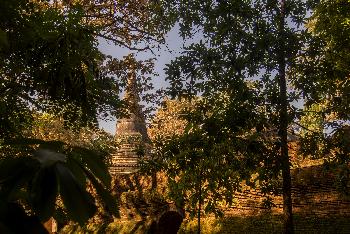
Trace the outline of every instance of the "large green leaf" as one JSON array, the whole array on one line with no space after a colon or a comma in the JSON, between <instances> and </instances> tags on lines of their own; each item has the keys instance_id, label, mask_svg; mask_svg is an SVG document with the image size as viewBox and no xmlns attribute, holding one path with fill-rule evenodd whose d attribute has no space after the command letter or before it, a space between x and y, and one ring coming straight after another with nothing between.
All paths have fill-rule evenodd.
<instances>
[{"instance_id":1,"label":"large green leaf","mask_svg":"<svg viewBox=\"0 0 350 234\"><path fill-rule=\"evenodd\" d=\"M29 157L20 157L18 158L14 158L4 159L0 161L0 196L2 196L2 199L7 199L8 201L16 199L20 189L32 179L35 173L38 169L40 165L37 161Z\"/></svg>"},{"instance_id":2,"label":"large green leaf","mask_svg":"<svg viewBox=\"0 0 350 234\"><path fill-rule=\"evenodd\" d=\"M35 157L41 164L41 168L50 167L59 162L66 162L66 155L59 153L54 152L50 150L44 149L40 149L35 153Z\"/></svg>"},{"instance_id":3,"label":"large green leaf","mask_svg":"<svg viewBox=\"0 0 350 234\"><path fill-rule=\"evenodd\" d=\"M49 168L44 168L39 171L34 178L31 189L30 194L32 205L35 212L39 217L41 221L47 221L53 215L55 208L56 200L58 189L58 185L55 172L54 167L47 167Z\"/></svg>"},{"instance_id":4,"label":"large green leaf","mask_svg":"<svg viewBox=\"0 0 350 234\"><path fill-rule=\"evenodd\" d=\"M55 169L56 173L59 183L59 189L61 197L62 197L63 203L66 208L71 219L78 222L80 225L84 225L94 214L96 210L96 206L95 205L92 197L89 193L84 190L82 185L78 181L69 169L63 164L63 163L59 162L55 164Z\"/></svg>"},{"instance_id":5,"label":"large green leaf","mask_svg":"<svg viewBox=\"0 0 350 234\"><path fill-rule=\"evenodd\" d=\"M75 155L80 157L83 162L84 163L85 163L87 168L106 186L109 187L111 182L111 178L109 172L108 173L108 168L102 157L94 151L80 147L75 147L74 149Z\"/></svg>"},{"instance_id":6,"label":"large green leaf","mask_svg":"<svg viewBox=\"0 0 350 234\"><path fill-rule=\"evenodd\" d=\"M120 216L119 211L118 205L117 203L117 199L113 198L109 191L106 190L103 186L103 185L98 182L92 173L85 169L86 174L89 179L93 185L96 190L98 195L111 213L116 216L118 217Z\"/></svg>"},{"instance_id":7,"label":"large green leaf","mask_svg":"<svg viewBox=\"0 0 350 234\"><path fill-rule=\"evenodd\" d=\"M75 177L81 185L85 185L87 180L84 170L83 171L81 163L76 160L72 157L68 157L67 160L66 166L69 168Z\"/></svg>"}]
</instances>

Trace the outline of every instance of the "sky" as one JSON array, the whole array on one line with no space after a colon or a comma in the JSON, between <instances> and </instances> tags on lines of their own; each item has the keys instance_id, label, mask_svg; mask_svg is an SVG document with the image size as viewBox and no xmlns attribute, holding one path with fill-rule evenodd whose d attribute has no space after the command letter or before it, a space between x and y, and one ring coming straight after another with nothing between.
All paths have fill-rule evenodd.
<instances>
[{"instance_id":1,"label":"sky","mask_svg":"<svg viewBox=\"0 0 350 234\"><path fill-rule=\"evenodd\" d=\"M165 65L170 63L175 58L180 55L182 47L184 41L182 39L178 34L179 28L180 27L176 26L165 36L166 42L164 46L163 44L159 50L154 50L155 55L149 51L136 53L135 51L130 51L129 49L123 48L117 46L112 43L109 43L105 40L99 40L99 49L105 54L110 55L116 58L121 58L131 53L135 53L136 59L143 60L156 57L155 68L155 72L160 75L157 77L153 77L153 84L155 89L163 88L167 87L167 83L165 80L165 73L164 71ZM99 126L106 131L114 135L115 133L116 118L110 118L113 120L107 121L99 120Z\"/></svg>"}]
</instances>

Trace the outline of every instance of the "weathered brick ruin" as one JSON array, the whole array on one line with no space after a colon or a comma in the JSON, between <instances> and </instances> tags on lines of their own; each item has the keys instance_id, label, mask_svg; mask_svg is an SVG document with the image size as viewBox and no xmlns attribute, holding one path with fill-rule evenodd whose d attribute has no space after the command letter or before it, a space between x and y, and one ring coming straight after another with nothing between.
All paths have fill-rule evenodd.
<instances>
[{"instance_id":1,"label":"weathered brick ruin","mask_svg":"<svg viewBox=\"0 0 350 234\"><path fill-rule=\"evenodd\" d=\"M330 173L324 172L321 166L311 166L292 170L292 180L293 212L296 214L301 214L309 216L325 216L339 214L350 216L350 198L348 201L337 189L334 176ZM265 207L263 205L263 200L267 197L258 190L252 189L246 190L236 194L237 202L234 206L227 210L227 214L235 215L239 214L244 215L255 215L263 212L272 212L281 215L283 206L281 196L272 195L274 205L270 211Z\"/></svg>"},{"instance_id":2,"label":"weathered brick ruin","mask_svg":"<svg viewBox=\"0 0 350 234\"><path fill-rule=\"evenodd\" d=\"M293 212L295 219L295 233L350 233L350 199L340 193L337 188L335 176L329 172L325 172L322 165L292 169L292 184ZM210 228L220 230L213 232L203 231L203 233L282 233L282 215L283 209L282 196L270 195L274 206L270 209L264 206L263 201L267 196L257 189L247 189L235 194L236 202L230 207L224 210L225 218L215 222ZM204 222L213 222L216 218L209 216Z\"/></svg>"}]
</instances>

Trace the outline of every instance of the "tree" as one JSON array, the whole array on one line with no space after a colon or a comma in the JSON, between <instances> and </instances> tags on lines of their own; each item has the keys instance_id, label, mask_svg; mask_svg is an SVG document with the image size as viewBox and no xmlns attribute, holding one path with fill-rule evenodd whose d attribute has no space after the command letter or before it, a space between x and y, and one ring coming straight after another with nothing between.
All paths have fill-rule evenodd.
<instances>
[{"instance_id":1,"label":"tree","mask_svg":"<svg viewBox=\"0 0 350 234\"><path fill-rule=\"evenodd\" d=\"M100 152L60 141L24 137L34 122L33 113L49 113L63 117L65 127L76 130L83 126L97 125L97 118L119 113L124 103L118 99L119 89L123 86L122 77L118 75L123 66L113 66L124 62L104 55L98 50L98 35L119 44L137 50L147 49L137 47L143 42L152 40L158 42L162 36L153 30L155 25L149 14L143 14L149 7L149 2L115 5L113 0L101 5L99 0L94 2L76 1L37 1L22 0L0 2L1 17L0 30L0 90L2 94L0 100L0 147L2 157L0 161L1 173L0 178L1 212L1 225L8 230L17 227L8 218L14 204L19 211L13 215L26 216L20 203L27 206L28 212L45 222L56 210L55 202L60 195L70 218L82 225L93 215L96 209L92 195L86 191L86 180L90 181L111 212L116 216L118 210L116 205L108 191L110 184L110 179L105 162L101 158ZM128 16L128 20L121 18L119 13ZM153 69L144 67L143 73Z\"/></svg>"},{"instance_id":2,"label":"tree","mask_svg":"<svg viewBox=\"0 0 350 234\"><path fill-rule=\"evenodd\" d=\"M293 90L287 88L290 82L287 78L287 73L292 67L298 53L305 45L306 33L302 25L307 16L309 5L302 1L192 1L190 6L187 1L162 1L166 14L172 19L178 17L180 26L180 33L185 38L192 38L198 30L202 35L202 41L194 43L184 48L183 55L175 59L169 66L167 72L167 78L171 85L168 93L173 96L190 96L201 94L204 98L213 97L219 92L235 93L239 95L245 95L242 88L246 80L259 80L259 91L255 97L260 110L265 116L264 127L278 130L278 142L272 150L279 153L279 157L274 159L276 170L281 171L283 182L282 190L284 205L284 220L286 233L293 233L291 189L290 167L287 140L287 131L294 117L290 103L297 98ZM254 103L254 99L248 96L244 99L249 103ZM232 119L236 113L229 112L228 114ZM259 120L254 126L259 127ZM216 157L221 157L219 152Z\"/></svg>"},{"instance_id":3,"label":"tree","mask_svg":"<svg viewBox=\"0 0 350 234\"><path fill-rule=\"evenodd\" d=\"M314 6L314 12L308 23L307 28L312 35L308 42L309 46L304 49L297 61L299 62L298 66L299 70L296 70L295 79L295 84L304 91L307 104L320 103L326 98L328 102L324 111L329 115L332 111L335 116L331 119L336 120L349 120L348 98L347 94L349 87L348 82L350 70L347 64L349 63L348 46L349 45L348 36L350 32L349 27L349 17L347 13L350 6L348 1L321 1L320 4Z\"/></svg>"},{"instance_id":4,"label":"tree","mask_svg":"<svg viewBox=\"0 0 350 234\"><path fill-rule=\"evenodd\" d=\"M82 21L82 11L79 7L75 7L64 13L52 8L42 8L34 3L24 1L11 1L2 3L2 8L7 13L3 15L1 29L7 45L2 48L1 53L2 58L1 71L2 100L4 108L2 116L10 118L16 109L21 112L30 105L38 110L57 112L69 104L70 106L65 108L66 119L79 120L86 122L95 121L99 111L97 106L106 105L102 112L114 110L120 106L120 101L110 96L117 95L119 91L112 77L107 76L101 69L100 65L103 60L103 55L98 51L96 38L85 31L93 30L92 26L84 25ZM2 133L7 133L11 126L4 126ZM4 124L12 121L5 119Z\"/></svg>"},{"instance_id":5,"label":"tree","mask_svg":"<svg viewBox=\"0 0 350 234\"><path fill-rule=\"evenodd\" d=\"M53 217L63 223L60 217L64 212L68 218L77 222L82 225L96 213L95 199L99 199L110 214L118 216L118 208L115 199L109 194L111 179L108 173L106 159L113 138L110 137L110 142L106 142L108 136L101 131L85 128L78 133L74 130L65 128L63 121L47 114L37 114L34 118L36 124L31 128L27 128L21 139L8 139L0 145L1 159L0 163L1 173L1 187L0 191L1 201L0 220L2 232L25 232L36 233L27 226L36 224L37 228L41 226L39 221L43 222ZM88 187L87 180L97 192L93 194L91 190L86 191ZM18 226L13 220L24 224ZM26 208L26 214L22 209L21 204Z\"/></svg>"},{"instance_id":6,"label":"tree","mask_svg":"<svg viewBox=\"0 0 350 234\"><path fill-rule=\"evenodd\" d=\"M157 166L165 174L169 188L168 197L176 202L178 206L185 208L193 217L197 216L198 222L198 231L200 231L200 225L201 213L213 213L221 216L222 202L232 203L234 198L233 194L241 189L241 182L245 181L247 185L255 186L255 181L251 176L259 171L266 170L267 164L263 167L259 166L259 161L270 153L268 149L269 145L262 139L263 135L255 129L254 125L259 118L259 113L255 112L254 103L247 103L239 94L217 94L210 102L208 99L196 98L191 101L183 100L179 101L171 100L165 101L164 107L158 111L150 129L153 140L156 158L152 158L152 163L156 160ZM246 94L251 96L250 91L247 87ZM237 113L237 116L228 115L228 113Z\"/></svg>"},{"instance_id":7,"label":"tree","mask_svg":"<svg viewBox=\"0 0 350 234\"><path fill-rule=\"evenodd\" d=\"M32 115L34 120L32 126L25 130L23 133L25 137L39 139L45 141L59 141L63 142L68 145L74 146L78 146L98 151L106 155L105 157L114 150L114 137L110 134L101 129L94 127L83 127L77 130L75 129L65 127L65 125L63 117L57 116L51 114L45 113L36 113Z\"/></svg>"},{"instance_id":8,"label":"tree","mask_svg":"<svg viewBox=\"0 0 350 234\"><path fill-rule=\"evenodd\" d=\"M40 111L47 110L56 113L60 107L69 106L64 113L65 119L80 121L85 124L96 118L97 106L104 104L115 107L120 106L119 102L110 98L96 99L94 92L104 92L103 88L107 85L110 91L117 93L111 78L97 78L98 72L97 66L103 55L96 49L95 40L91 34L83 34L89 27L81 23L81 12L79 8L73 8L64 14L54 9L40 7L39 2L20 1L6 1L1 3L2 14L0 27L2 36L0 73L1 79L1 140L2 156L1 163L1 196L2 205L1 216L2 224L11 230L17 227L7 220L13 202L29 205L31 212L44 221L51 217L56 210L55 203L59 192L71 219L83 224L94 214L96 208L91 195L85 191L85 184L88 177L113 213L117 214L117 208L111 197L107 191L110 181L106 166L100 158L94 151L77 147L67 147L64 143L25 138L23 130L28 129L32 120L32 108ZM45 101L50 101L56 103L53 107L45 105ZM81 197L80 202L73 201L72 197Z\"/></svg>"},{"instance_id":9,"label":"tree","mask_svg":"<svg viewBox=\"0 0 350 234\"><path fill-rule=\"evenodd\" d=\"M181 114L184 114L193 109L195 105L194 102L192 105L190 101L184 99L182 100L175 100L165 99L162 104L162 105L157 111L152 121L148 130L150 137L153 141L160 141L158 142L164 141L175 136L179 136L183 134L186 126L188 122L183 118L181 118Z\"/></svg>"},{"instance_id":10,"label":"tree","mask_svg":"<svg viewBox=\"0 0 350 234\"><path fill-rule=\"evenodd\" d=\"M18 0L3 2L1 6L3 14L1 20L1 44L0 52L3 59L1 63L1 82L2 100L13 104L12 110L21 104L26 106L27 102L39 109L48 110L53 104L46 101L49 100L61 106L67 105L69 101L73 105L66 108L66 118L79 118L85 122L96 121L96 116L118 115L117 109L122 105L118 97L120 89L125 83L120 77L125 68L123 62L103 55L98 49L98 36L106 35L119 46L128 45L135 47L142 42L149 40L158 42L163 34L154 32L155 28L149 24L155 24L149 14L143 14L142 7L146 13L148 8L146 0L143 4L138 3L114 5L114 1L108 1L100 6L96 1L85 5L79 1L55 1L51 4L46 1L36 1ZM152 68L152 63L146 63L143 70ZM118 11L129 16L120 18ZM135 16L149 17L149 21ZM50 108L54 111L62 108ZM2 110L6 110L4 103ZM1 116L8 116L5 112ZM116 63L123 66L114 66ZM119 76L116 80L114 74ZM5 127L10 130L10 125ZM22 99L18 100L19 95ZM135 24L135 28L131 27Z\"/></svg>"},{"instance_id":11,"label":"tree","mask_svg":"<svg viewBox=\"0 0 350 234\"><path fill-rule=\"evenodd\" d=\"M305 100L306 112L322 119L322 125L315 129L308 125L301 122L307 133L303 138L304 144L303 150L305 154L320 151L320 157L326 162L325 166L329 169L335 169L334 173L338 175L340 186L343 192L348 193L347 185L349 181L348 159L349 153L346 145L348 132L349 110L349 65L349 37L350 33L349 26L349 17L348 13L350 6L349 1L321 1L313 6L313 13L307 25L307 29L311 35L308 39L307 45L298 56L296 69L293 72L293 84L303 91ZM318 141L316 146L314 135Z\"/></svg>"}]
</instances>

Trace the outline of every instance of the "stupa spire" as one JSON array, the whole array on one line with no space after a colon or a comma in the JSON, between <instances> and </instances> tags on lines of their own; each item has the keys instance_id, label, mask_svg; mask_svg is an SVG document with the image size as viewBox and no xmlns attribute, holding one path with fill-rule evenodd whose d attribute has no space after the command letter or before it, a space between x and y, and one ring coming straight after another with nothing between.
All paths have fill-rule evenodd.
<instances>
[{"instance_id":1,"label":"stupa spire","mask_svg":"<svg viewBox=\"0 0 350 234\"><path fill-rule=\"evenodd\" d=\"M128 71L128 78L124 96L123 99L127 105L127 116L118 120L116 126L116 132L115 136L118 146L117 151L112 155L112 164L110 170L112 174L120 174L131 173L137 171L139 158L137 151L140 148L147 148L146 146L149 141L145 121L139 101L140 101L139 94L139 90L137 86L135 59L131 56L129 56L129 61L130 63Z\"/></svg>"},{"instance_id":2,"label":"stupa spire","mask_svg":"<svg viewBox=\"0 0 350 234\"><path fill-rule=\"evenodd\" d=\"M128 106L128 110L129 114L133 113L134 114L141 118L143 118L142 112L141 108L139 104L140 100L138 87L136 77L135 59L134 59L132 55L131 56L130 63L128 73L127 83L126 86L125 93L123 98L125 102L126 102Z\"/></svg>"}]
</instances>

